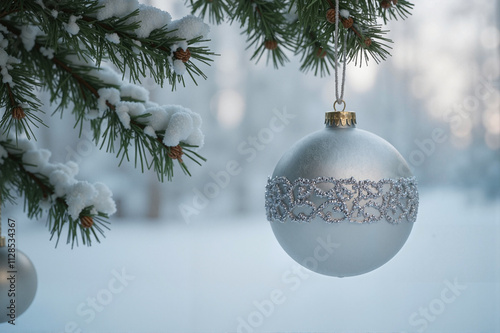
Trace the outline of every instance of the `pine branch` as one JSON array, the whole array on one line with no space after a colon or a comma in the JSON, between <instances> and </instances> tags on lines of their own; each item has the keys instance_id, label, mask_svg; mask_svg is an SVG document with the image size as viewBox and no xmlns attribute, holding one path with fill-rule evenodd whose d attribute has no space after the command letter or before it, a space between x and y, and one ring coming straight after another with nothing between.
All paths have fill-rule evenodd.
<instances>
[{"instance_id":1,"label":"pine branch","mask_svg":"<svg viewBox=\"0 0 500 333\"><path fill-rule=\"evenodd\" d=\"M204 24L189 17L145 32L141 30L143 26L140 20L142 8L121 16L98 19L100 7L98 1L88 0L82 5L76 6L70 1L48 2L44 4L40 1L26 0L10 11L11 15L0 20L0 30L6 32L9 39L8 50L24 66L13 66L19 73L11 78L15 84L25 90L20 91L21 96L15 96L22 103L27 103L31 109L24 108L27 116L25 121L14 122L8 113L4 113L0 127L7 132L14 124L17 133L23 130L32 133L30 124L41 124L40 118L35 116L40 104L34 95L30 94L34 87L42 87L52 93L51 100L55 101L57 95L62 97L58 110L67 106L74 96L63 86L53 79L51 65L38 54L31 52L34 44L36 51L42 51L46 57L50 53L65 57L70 55L80 59L92 59L93 66L100 67L103 62L112 62L123 75L128 71L131 82L140 82L143 76L150 75L158 84L163 84L166 80L173 90L178 82L184 84L184 71L196 82L196 77L207 78L195 62L209 64L214 53L209 51L207 46L196 46L205 41L203 37L206 29ZM32 26L37 27L43 32L31 38L31 46L27 46L23 29ZM189 57L179 62L175 54L180 52L189 52ZM8 96L0 89L1 100L6 101ZM21 73L22 68L30 68L30 73ZM85 100L85 94L79 93Z\"/></svg>"},{"instance_id":2,"label":"pine branch","mask_svg":"<svg viewBox=\"0 0 500 333\"><path fill-rule=\"evenodd\" d=\"M54 112L62 113L70 107L80 131L87 121L94 133L94 141L117 155L121 162L130 159L130 147L135 147L135 162L143 168L153 168L162 181L166 175L169 180L173 177L174 160L178 161L182 171L190 174L182 157L187 157L198 164L204 159L193 150L202 145L201 118L190 110L177 106L162 106L149 102L147 91L139 86L123 82L125 75L133 82L139 82L144 76L151 75L158 84L168 82L174 89L177 83L185 84L183 74L187 73L196 84L196 77L206 78L198 63L209 64L214 55L204 44L208 27L196 17L188 17L172 22L169 14L147 6L136 8L106 8L106 2L91 0L78 2L68 1L19 0L1 2L0 7L0 108L4 111L0 125L0 195L6 200L15 201L17 197L24 197L25 208L30 218L39 218L46 209L51 238L60 238L64 228L68 228L67 242L73 245L79 240L88 245L102 234L107 223L107 216L115 211L110 192L103 184L91 184L73 179L76 163L52 164L48 162L48 151L35 149L24 137L32 134L31 126L39 126L42 122L38 115L41 104L34 92L43 89L50 93L51 102L57 106ZM114 65L123 75L118 75L108 68L109 64Z\"/></svg>"},{"instance_id":3,"label":"pine branch","mask_svg":"<svg viewBox=\"0 0 500 333\"><path fill-rule=\"evenodd\" d=\"M140 28L140 22L133 21L134 17L138 16L139 10L134 11L124 17L116 18L111 18L101 21L93 17L98 7L91 6L88 11L83 12L74 10L73 4L69 3L69 7L63 7L59 4L46 7L45 11L58 10L58 20L60 24L59 31L71 16L80 18L75 21L80 27L81 38L69 38L70 43L83 43L88 51L96 59L96 66L100 66L104 60L109 60L123 73L129 71L129 79L139 83L142 77L151 74L156 83L163 87L164 79L168 79L168 84L175 88L176 82L183 82L182 76L175 73L168 62L174 51L172 47L184 39L170 35L172 31L166 27L155 31L146 38L139 37L132 32ZM200 59L207 55L211 56L215 55L204 46L192 54L193 59ZM203 77L202 71L194 71L188 68L188 74ZM120 42L116 43L109 40L109 35L116 35ZM201 39L189 39L188 45L199 43ZM142 61L136 61L139 57ZM143 61L148 58L151 61ZM79 48L78 44L73 46Z\"/></svg>"},{"instance_id":4,"label":"pine branch","mask_svg":"<svg viewBox=\"0 0 500 333\"><path fill-rule=\"evenodd\" d=\"M406 19L414 6L407 0L341 0L339 4L340 10L344 15L340 15L340 22L328 21L326 17L329 10L335 8L335 2L331 0L252 1L236 0L220 2L204 0L190 0L191 11L213 18L216 23L220 23L227 16L231 22L239 22L247 37L248 47L255 50L251 59L259 60L266 53L276 67L283 65L288 60L282 49L292 50L301 60L301 71L313 71L315 75L329 75L331 70L335 65L334 57L335 51L343 53L342 44L336 51L333 44L335 24L339 24L340 41L346 37L347 61L361 65L371 59L378 63L386 59L389 55L391 40L385 37L387 31L377 24L378 17L386 23L390 20L399 18Z\"/></svg>"},{"instance_id":5,"label":"pine branch","mask_svg":"<svg viewBox=\"0 0 500 333\"><path fill-rule=\"evenodd\" d=\"M108 213L114 213L114 203L111 210L105 212L97 211L92 204L85 207L75 216L69 213L71 208L68 202L73 190L80 184L85 184L86 182L74 182L68 181L69 188L65 193L61 193L61 188L57 189L57 174L63 175L68 168L74 168L75 165L50 164L42 159L36 157L44 154L45 152L37 150L26 141L22 144L28 151L17 147L14 140L3 137L0 140L0 159L1 197L13 202L15 197L24 197L26 210L28 217L38 219L42 217L43 211L47 210L47 223L52 237L57 236L56 247L63 229L68 225L68 232L67 243L71 242L72 246L77 245L79 237L83 244L90 246L94 237L99 243L99 234L104 237L103 228L109 229L107 223ZM26 162L34 157L38 164ZM89 225L81 221L90 221L94 222ZM31 155L28 158L27 153Z\"/></svg>"},{"instance_id":6,"label":"pine branch","mask_svg":"<svg viewBox=\"0 0 500 333\"><path fill-rule=\"evenodd\" d=\"M69 106L73 104L73 113L76 118L76 125L82 126L85 121L90 120L89 114L99 108L98 102L101 97L98 90L108 88L119 89L122 81L117 77L112 84L104 82L98 68L104 59L102 47L82 47L74 45L75 51L71 51L58 41L57 52L53 49L48 57L46 45L53 39L52 34L33 39L32 46L28 49L21 47L16 50L23 63L31 63L37 68L34 72L38 74L38 81L45 83L44 89L50 92L52 101L60 100L56 110L61 112ZM137 158L136 165L140 162L142 170L153 167L159 178L163 181L165 174L170 181L173 175L172 147L195 147L194 141L178 142L171 146L165 144L165 128L159 129L155 135L148 135L143 132L148 126L148 114L143 114L139 117L126 120L126 126L116 113L116 105L108 101L104 101L110 112L101 111L100 119L91 121L96 143L101 139L101 126L105 120L115 129L103 132L114 134L104 136L102 144L108 139L107 151L114 152L116 143L120 144L117 155L121 161L129 159L128 147L134 145ZM194 75L205 77L201 71L190 59L195 58L206 64L211 60L205 47L178 47L174 53L169 50L176 48L170 41L181 41L177 36L160 40L165 37L166 29L157 29L152 31L144 44L135 45L143 50L138 54L145 61L137 62L132 56L123 57L137 66L144 64L136 73L131 68L131 75L144 74L152 67L161 69L152 75L161 76L160 72L167 70L174 84L177 77L183 82L182 76L174 73L170 64L155 63L151 58L151 52L163 52L162 59L166 60L165 53L172 53L171 57L178 62L177 68L185 68L194 81ZM97 21L89 16L78 15L85 22L89 22L106 31L120 31L119 26L123 27L128 19L139 14L136 11L122 18L112 27L108 21ZM22 40L22 32L12 20L0 21L12 40ZM126 63L117 63L123 59L113 55L119 51L112 49L116 43L102 43L111 47L106 53L112 55L109 59L125 70ZM61 7L41 7L37 2L31 5L47 15L58 8L57 18L62 18ZM178 161L181 168L185 173L190 174L180 155ZM202 37L197 37L183 43L187 45L199 43ZM129 30L137 28L137 22L126 26ZM89 44L90 39L80 39L83 44ZM96 9L91 6L87 10L95 14ZM6 131L10 128L11 122L5 122ZM82 13L65 10L72 15ZM197 154L192 159L199 164ZM81 27L82 37L87 35ZM134 101L142 104L148 101ZM144 141L135 144L131 141ZM127 38L132 39L129 33Z\"/></svg>"},{"instance_id":7,"label":"pine branch","mask_svg":"<svg viewBox=\"0 0 500 333\"><path fill-rule=\"evenodd\" d=\"M209 0L201 1L189 0L190 4L191 10L193 14L198 12L204 17L208 17L210 22L218 24L222 23L227 16L231 14L231 6L229 1L223 0Z\"/></svg>"},{"instance_id":8,"label":"pine branch","mask_svg":"<svg viewBox=\"0 0 500 333\"><path fill-rule=\"evenodd\" d=\"M130 159L128 150L134 139L135 153L136 157L135 162L136 166L140 163L143 172L146 166L149 169L153 168L157 174L159 179L163 182L165 174L170 181L173 176L173 160L171 152L175 147L168 146L163 142L165 131L157 133L154 137L146 134L147 121L150 114L146 113L139 116L130 118L130 127L126 128L116 113L117 106L105 99L105 104L108 109L101 118L93 122L94 136L97 142L101 136L103 121L107 120L107 128L102 135L102 142L101 147L108 141L107 152L115 152L115 140L119 136L119 148L117 154L121 161ZM93 79L94 83L89 82L90 77L83 73L79 74L67 64L56 57L53 57L52 62L69 74L78 84L84 93L86 89L94 96L94 102L86 101L85 106L94 105L101 97L98 91L100 89L109 87ZM186 173L190 175L186 165L181 158L182 154L176 158L182 170ZM196 147L182 142L176 147ZM197 155L198 158L205 161L203 157ZM98 84L97 89L93 84ZM192 159L199 164L200 164L196 159ZM152 158L150 163L147 161Z\"/></svg>"},{"instance_id":9,"label":"pine branch","mask_svg":"<svg viewBox=\"0 0 500 333\"><path fill-rule=\"evenodd\" d=\"M8 131L13 125L16 129L16 132L23 131L30 137L34 135L29 124L37 125L42 122L35 112L40 105L40 102L33 92L35 88L39 86L39 82L36 81L30 73L28 69L21 65L21 60L8 53L2 48L0 48L0 69L2 81L0 85L0 108L5 108L6 112L4 112L0 121L0 131ZM13 42L4 35L8 30L3 26L0 26L0 44L7 45Z\"/></svg>"}]
</instances>

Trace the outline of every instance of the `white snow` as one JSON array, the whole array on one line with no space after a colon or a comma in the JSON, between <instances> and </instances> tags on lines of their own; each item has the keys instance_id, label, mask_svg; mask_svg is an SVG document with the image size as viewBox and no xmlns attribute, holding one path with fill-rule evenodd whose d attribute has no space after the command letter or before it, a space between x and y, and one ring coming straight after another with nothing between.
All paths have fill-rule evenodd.
<instances>
[{"instance_id":1,"label":"white snow","mask_svg":"<svg viewBox=\"0 0 500 333\"><path fill-rule=\"evenodd\" d=\"M17 146L15 150L9 147L6 148L9 153L17 153L20 151L28 151L34 149L35 149L35 145L29 140L21 138L18 138L17 142ZM15 138L8 136L4 133L0 133L0 141L16 140L15 139Z\"/></svg>"},{"instance_id":2,"label":"white snow","mask_svg":"<svg viewBox=\"0 0 500 333\"><path fill-rule=\"evenodd\" d=\"M115 105L120 101L120 91L115 88L102 88L98 90L99 97L97 102L98 104L98 108L101 114L108 108L106 102L110 102L108 103Z\"/></svg>"},{"instance_id":3,"label":"white snow","mask_svg":"<svg viewBox=\"0 0 500 333\"><path fill-rule=\"evenodd\" d=\"M74 184L69 190L66 196L66 201L68 205L68 212L73 219L77 219L80 213L84 208L92 205L93 200L97 195L98 193L94 186L86 181L81 181Z\"/></svg>"},{"instance_id":4,"label":"white snow","mask_svg":"<svg viewBox=\"0 0 500 333\"><path fill-rule=\"evenodd\" d=\"M8 71L6 67L2 67L2 70L1 68L0 72L2 75L2 82L5 83L12 84L13 82L12 77L8 72ZM0 49L0 51L0 57L2 54Z\"/></svg>"},{"instance_id":5,"label":"white snow","mask_svg":"<svg viewBox=\"0 0 500 333\"><path fill-rule=\"evenodd\" d=\"M102 6L97 12L96 18L100 21L113 17L123 17L129 14L139 8L139 4L137 0L100 0L98 5Z\"/></svg>"},{"instance_id":6,"label":"white snow","mask_svg":"<svg viewBox=\"0 0 500 333\"><path fill-rule=\"evenodd\" d=\"M173 21L168 27L169 30L176 30L170 33L171 35L182 38L188 40L198 37L206 38L210 30L209 26L200 19L192 15L189 15L179 20Z\"/></svg>"},{"instance_id":7,"label":"white snow","mask_svg":"<svg viewBox=\"0 0 500 333\"><path fill-rule=\"evenodd\" d=\"M200 128L201 124L202 124L202 120L201 116L197 113L196 113L189 109L186 109L186 110L190 115L192 119L193 123L193 127L196 128Z\"/></svg>"},{"instance_id":8,"label":"white snow","mask_svg":"<svg viewBox=\"0 0 500 333\"><path fill-rule=\"evenodd\" d=\"M134 44L138 46L139 47L132 47L132 51L136 54L140 54L141 50L138 48L142 46L142 43L140 41L133 39L135 40L132 40Z\"/></svg>"},{"instance_id":9,"label":"white snow","mask_svg":"<svg viewBox=\"0 0 500 333\"><path fill-rule=\"evenodd\" d=\"M298 18L298 15L297 10L295 2L284 15L285 19L286 19L287 23L291 23L295 22Z\"/></svg>"},{"instance_id":10,"label":"white snow","mask_svg":"<svg viewBox=\"0 0 500 333\"><path fill-rule=\"evenodd\" d=\"M79 181L71 186L66 196L66 201L68 205L68 212L73 219L77 219L80 213L84 208L93 206L96 211L111 215L117 210L114 202L111 198L112 194L108 187L101 183L90 184L89 182L83 181Z\"/></svg>"},{"instance_id":11,"label":"white snow","mask_svg":"<svg viewBox=\"0 0 500 333\"><path fill-rule=\"evenodd\" d=\"M454 149L449 123L437 118L419 124L422 128L409 131L407 112L432 112L420 101L395 101L387 108L381 105L371 114L362 110L371 110L370 96L374 93L383 94L384 87L375 84L371 92L360 93L358 110L364 113L361 128L379 131L404 149L406 158L418 147L413 140L421 140L436 127L444 128L450 142L436 144L436 150L415 170L439 185L436 189L422 188L418 219L404 248L386 265L365 275L341 279L318 275L299 267L281 248L265 218L263 194L267 174L272 171L282 152L306 134L323 128L317 91L324 91L320 102L329 103L332 89L324 86L324 79L309 74L297 81L297 66L289 66L277 75L263 65L249 68L239 65L244 57L232 41L242 41L238 30L233 26L217 32L229 52L220 51L237 59L211 77L214 83L179 90L174 93L157 89L154 94L160 104L189 103L193 108L207 107L208 123L203 125L211 144L203 153L209 160L199 168L188 160L193 177L186 177L177 171L173 183L157 184L130 163L116 168L116 158L99 151L84 160L88 173L105 181L115 177L121 195L121 202L134 217L125 219L114 217L104 239L89 248L82 246L73 250L64 244L66 232L56 250L42 221L25 219L20 201L17 207L4 209L4 216L18 219L19 250L24 251L35 264L40 281L33 305L11 325L0 325L2 333L34 332L178 332L237 332L240 318L255 325L241 332L349 332L386 331L413 332L420 330L409 321L410 316L426 308L431 319L425 332L500 332L498 317L500 302L500 204L497 197L488 197L462 187L444 188L439 184L455 182L456 178L440 177L435 167L446 156L443 169L455 175L458 164L473 177L477 168L488 170L487 156L497 157L498 149L473 160L467 152L483 149L482 137L473 140L470 147ZM498 59L497 54L474 56L474 51L466 47L477 34L468 34L442 46L445 57L428 61L429 57L416 57L415 53L433 55L436 49L409 36L400 53L406 70L415 72L408 82L451 61L473 64L478 75L494 75ZM451 13L447 23L445 13L460 1L447 0L440 13L435 11L439 2L421 2L420 13L405 22L424 41L429 38L443 44L435 35L436 29L420 30L437 20L429 12L439 15L443 27L458 25L473 29L477 20L457 20ZM253 96L240 124L230 129L221 128L217 115L220 104L213 93L232 86L239 94ZM117 293L109 293L109 285L120 286L112 272L123 269L134 278ZM393 109L406 110L397 113L399 130L376 123L375 119L394 113ZM162 218L155 220L145 218L151 198L160 200ZM395 72L377 65L362 69L361 78L373 70L388 81ZM178 205L190 205L195 212L189 225L179 216ZM458 296L448 290L443 282L456 280L468 287ZM65 127L53 116L51 128L62 129L69 135L74 117L64 117ZM288 108L283 124L272 110L275 105ZM226 173L227 161L238 161L241 173ZM272 291L283 292L282 303L269 303ZM486 25L495 23L486 19L494 12L476 8ZM405 42L405 31L394 29L398 42ZM92 319L77 312L82 307L96 315ZM57 146L63 151L68 144L77 150L77 140ZM473 92L478 83L470 79L465 86ZM494 99L481 100L481 105L497 105ZM480 107L468 120L481 119ZM423 79L418 87L432 85L433 80ZM100 312L88 305L89 298L95 300ZM405 91L405 86L395 82L397 92ZM453 73L465 74L464 69L455 66ZM476 134L482 136L485 132L479 123ZM155 183L161 190L161 196L154 195ZM440 101L438 93L425 100ZM454 44L465 47L462 53L453 48ZM481 179L492 182L496 179L485 175ZM417 17L426 18L426 22L413 22ZM150 309L163 309L162 316ZM146 101L145 108L155 105ZM422 63L417 72L416 62Z\"/></svg>"},{"instance_id":12,"label":"white snow","mask_svg":"<svg viewBox=\"0 0 500 333\"><path fill-rule=\"evenodd\" d=\"M2 48L0 48L0 66L5 67L7 64L9 57L5 50Z\"/></svg>"},{"instance_id":13,"label":"white snow","mask_svg":"<svg viewBox=\"0 0 500 333\"><path fill-rule=\"evenodd\" d=\"M49 180L54 187L54 198L60 197L64 197L65 194L68 193L70 186L76 183L76 181L70 174L66 172L67 170L62 169L57 169L51 172L49 176Z\"/></svg>"},{"instance_id":14,"label":"white snow","mask_svg":"<svg viewBox=\"0 0 500 333\"><path fill-rule=\"evenodd\" d=\"M142 115L144 114L146 109L145 108L143 104L135 102L121 102L117 104L117 112L125 112L129 114L131 115L129 116L137 116Z\"/></svg>"},{"instance_id":15,"label":"white snow","mask_svg":"<svg viewBox=\"0 0 500 333\"><path fill-rule=\"evenodd\" d=\"M118 34L116 33L107 33L105 36L106 40L107 40L112 43L117 44L121 43L120 42L120 38Z\"/></svg>"},{"instance_id":16,"label":"white snow","mask_svg":"<svg viewBox=\"0 0 500 333\"><path fill-rule=\"evenodd\" d=\"M177 59L173 61L173 66L174 72L178 75L182 75L184 74L186 70L186 66L185 65L181 60Z\"/></svg>"},{"instance_id":17,"label":"white snow","mask_svg":"<svg viewBox=\"0 0 500 333\"><path fill-rule=\"evenodd\" d=\"M107 66L102 66L99 68L93 69L89 71L89 74L97 77L104 83L111 85L119 86L124 83L123 82L120 77L117 73Z\"/></svg>"},{"instance_id":18,"label":"white snow","mask_svg":"<svg viewBox=\"0 0 500 333\"><path fill-rule=\"evenodd\" d=\"M195 128L189 136L184 140L182 141L190 145L194 145L200 147L202 147L204 144L204 135L201 130L200 128Z\"/></svg>"},{"instance_id":19,"label":"white snow","mask_svg":"<svg viewBox=\"0 0 500 333\"><path fill-rule=\"evenodd\" d=\"M40 47L40 52L49 59L52 59L54 56L54 50L50 48Z\"/></svg>"},{"instance_id":20,"label":"white snow","mask_svg":"<svg viewBox=\"0 0 500 333\"><path fill-rule=\"evenodd\" d=\"M120 89L120 93L122 97L128 97L141 101L145 101L149 100L149 91L146 89L138 85L125 83L121 85Z\"/></svg>"},{"instance_id":21,"label":"white snow","mask_svg":"<svg viewBox=\"0 0 500 333\"><path fill-rule=\"evenodd\" d=\"M128 23L140 22L140 26L134 31L138 38L147 38L153 30L162 28L171 23L172 19L170 14L155 7L143 4L139 4L137 0L101 0L99 5L104 6L98 10L96 16L97 20L104 20L113 17L123 17L138 9L139 11L137 15L129 18Z\"/></svg>"},{"instance_id":22,"label":"white snow","mask_svg":"<svg viewBox=\"0 0 500 333\"><path fill-rule=\"evenodd\" d=\"M204 137L201 131L201 125L202 121L200 115L195 113L191 110L178 105L165 105L161 106L155 103L149 102L149 92L141 86L129 83L123 83L117 73L112 70L108 67L104 66L89 72L101 81L118 86L119 90L115 88L103 88L99 89L98 109L99 113L90 112L86 118L93 119L103 115L108 106L106 101L115 106L115 111L124 127L128 129L130 128L131 117L134 117L150 113L149 117L141 118L139 121L146 126L148 135L154 136L155 131L160 132L164 132L164 143L169 146L177 146L181 141L201 147L203 144ZM141 102L136 102L122 101L121 98L132 98Z\"/></svg>"},{"instance_id":23,"label":"white snow","mask_svg":"<svg viewBox=\"0 0 500 333\"><path fill-rule=\"evenodd\" d=\"M27 51L31 51L35 44L36 37L41 34L41 30L37 26L29 25L23 25L21 29L21 35L20 35L22 42L24 46Z\"/></svg>"},{"instance_id":24,"label":"white snow","mask_svg":"<svg viewBox=\"0 0 500 333\"><path fill-rule=\"evenodd\" d=\"M153 127L149 125L144 128L144 133L152 137L157 137L156 133Z\"/></svg>"},{"instance_id":25,"label":"white snow","mask_svg":"<svg viewBox=\"0 0 500 333\"><path fill-rule=\"evenodd\" d=\"M153 106L146 109L148 111L145 111L151 115L148 118L148 124L156 131L161 131L165 129L167 127L171 114L165 110L166 109L159 106Z\"/></svg>"},{"instance_id":26,"label":"white snow","mask_svg":"<svg viewBox=\"0 0 500 333\"><path fill-rule=\"evenodd\" d=\"M42 0L35 0L35 3L39 5L44 9L46 8L46 7L43 2Z\"/></svg>"},{"instance_id":27,"label":"white snow","mask_svg":"<svg viewBox=\"0 0 500 333\"><path fill-rule=\"evenodd\" d=\"M409 316L424 309L433 321L428 321L428 332L498 332L500 325L497 319L500 296L498 249L498 203L485 201L471 202L466 195L480 199L470 192L442 189L422 192L420 216L402 250L386 264L373 272L355 277L335 278L314 273L298 265L282 250L262 212L255 212L251 215L231 215L221 210L218 217L208 218L201 213L189 226L171 217L158 220L114 218L105 239L89 248L83 246L73 249L63 244L65 233L56 251L46 235L47 231L40 222L26 220L18 224L18 234L23 235L19 247L35 264L40 281L36 297L28 310L16 320L16 326L3 324L2 333L63 331L72 325L83 332L207 332L391 332L416 332L421 326L413 326ZM447 290L446 280L467 288ZM249 329L241 327L241 321L261 324ZM79 315L78 310L94 311L94 317ZM271 292L280 294L277 304L272 302ZM124 273L127 279L117 280L114 272ZM150 309L167 309L161 316ZM98 304L100 311L95 311L90 304Z\"/></svg>"},{"instance_id":28,"label":"white snow","mask_svg":"<svg viewBox=\"0 0 500 333\"><path fill-rule=\"evenodd\" d=\"M187 139L193 131L193 122L192 118L189 113L181 111L173 114L170 118L169 123L165 129L164 144L168 146L174 146L178 145L180 141Z\"/></svg>"},{"instance_id":29,"label":"white snow","mask_svg":"<svg viewBox=\"0 0 500 333\"><path fill-rule=\"evenodd\" d=\"M0 35L0 48L4 49L7 48L8 44L8 39L5 39L3 34L1 32Z\"/></svg>"},{"instance_id":30,"label":"white snow","mask_svg":"<svg viewBox=\"0 0 500 333\"><path fill-rule=\"evenodd\" d=\"M129 19L130 21L135 22L141 22L139 28L135 30L136 35L140 38L147 38L153 30L162 28L171 23L171 15L167 12L161 10L155 7L150 6L142 4L139 7L139 14Z\"/></svg>"},{"instance_id":31,"label":"white snow","mask_svg":"<svg viewBox=\"0 0 500 333\"><path fill-rule=\"evenodd\" d=\"M339 11L339 15L344 18L349 18L350 14L348 10L344 9L342 9Z\"/></svg>"},{"instance_id":32,"label":"white snow","mask_svg":"<svg viewBox=\"0 0 500 333\"><path fill-rule=\"evenodd\" d=\"M77 164L73 161L69 161L65 163L50 163L51 152L49 150L36 148L32 142L27 139L22 137L17 137L17 149L10 149L10 152L16 154L22 154L22 160L24 168L31 173L45 176L54 188L54 193L52 199L59 198L64 198L68 206L68 212L73 219L77 219L83 209L93 206L96 211L107 214L113 214L116 210L111 191L104 184L100 183L92 184L86 181L79 181L74 178L78 173L79 169ZM8 141L15 142L14 134L8 135L4 134L0 134L0 141ZM6 157L9 151L0 144L0 163ZM43 204L44 207L50 208L50 200L46 200Z\"/></svg>"},{"instance_id":33,"label":"white snow","mask_svg":"<svg viewBox=\"0 0 500 333\"><path fill-rule=\"evenodd\" d=\"M51 155L51 151L44 149L40 149L36 150L29 150L24 153L22 160L24 164L25 169L29 172L34 173L40 173L45 166L48 162Z\"/></svg>"},{"instance_id":34,"label":"white snow","mask_svg":"<svg viewBox=\"0 0 500 333\"><path fill-rule=\"evenodd\" d=\"M99 182L94 184L94 187L98 194L92 199L92 204L97 211L110 215L114 214L116 211L116 207L115 203L112 199L112 193L108 187L104 184Z\"/></svg>"},{"instance_id":35,"label":"white snow","mask_svg":"<svg viewBox=\"0 0 500 333\"><path fill-rule=\"evenodd\" d=\"M21 60L11 56L4 50L8 45L8 40L4 37L3 33L6 28L0 24L0 73L2 76L2 82L10 84L12 87L14 84L12 77L9 73L9 69L12 69L12 64L20 64Z\"/></svg>"},{"instance_id":36,"label":"white snow","mask_svg":"<svg viewBox=\"0 0 500 333\"><path fill-rule=\"evenodd\" d=\"M4 160L4 158L8 157L8 153L6 149L1 145L0 146L0 165L3 164Z\"/></svg>"},{"instance_id":37,"label":"white snow","mask_svg":"<svg viewBox=\"0 0 500 333\"><path fill-rule=\"evenodd\" d=\"M82 18L81 16L77 16L71 15L69 18L68 23L63 23L63 25L65 29L69 34L73 35L77 35L80 29L76 21Z\"/></svg>"},{"instance_id":38,"label":"white snow","mask_svg":"<svg viewBox=\"0 0 500 333\"><path fill-rule=\"evenodd\" d=\"M130 123L131 118L130 117L129 113L128 113L125 111L118 112L118 111L116 112L120 121L126 129L130 129L131 128Z\"/></svg>"}]
</instances>

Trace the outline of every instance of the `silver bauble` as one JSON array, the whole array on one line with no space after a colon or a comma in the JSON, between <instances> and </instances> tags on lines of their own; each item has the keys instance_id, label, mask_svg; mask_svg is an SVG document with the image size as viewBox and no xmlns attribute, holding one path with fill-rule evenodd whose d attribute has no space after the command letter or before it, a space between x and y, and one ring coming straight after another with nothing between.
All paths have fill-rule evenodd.
<instances>
[{"instance_id":1,"label":"silver bauble","mask_svg":"<svg viewBox=\"0 0 500 333\"><path fill-rule=\"evenodd\" d=\"M11 299L15 299L15 318L17 319L31 304L35 296L37 288L37 275L32 262L23 252L16 250L14 267L9 266L8 246L2 246L0 250L0 323L14 319L14 317L9 315L12 311L9 307L11 304ZM15 289L15 298L12 293ZM9 278L14 275L15 279ZM8 273L13 271L16 273Z\"/></svg>"},{"instance_id":2,"label":"silver bauble","mask_svg":"<svg viewBox=\"0 0 500 333\"><path fill-rule=\"evenodd\" d=\"M327 112L326 128L305 137L293 145L283 156L278 163L266 189L266 210L274 233L281 246L295 261L309 269L322 274L339 277L359 275L374 270L387 262L401 249L411 232L418 208L418 194L415 180L405 160L391 144L372 133L355 128L355 114L351 112Z\"/></svg>"}]
</instances>

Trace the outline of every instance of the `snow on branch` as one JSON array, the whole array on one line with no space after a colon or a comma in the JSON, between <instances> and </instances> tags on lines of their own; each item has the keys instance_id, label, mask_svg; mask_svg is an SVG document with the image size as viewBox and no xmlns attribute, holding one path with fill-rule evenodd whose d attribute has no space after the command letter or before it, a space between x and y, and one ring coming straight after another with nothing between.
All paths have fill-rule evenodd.
<instances>
[{"instance_id":1,"label":"snow on branch","mask_svg":"<svg viewBox=\"0 0 500 333\"><path fill-rule=\"evenodd\" d=\"M28 216L33 217L40 215L44 212L48 215L52 233L60 232L65 223L70 223L68 239L74 239L78 229L82 235L84 243L90 244L90 234L95 234L94 228L102 234L102 229L98 224L86 225L81 222L84 217L104 223L100 218L106 218L116 212L116 207L111 192L107 186L101 183L92 184L86 181L78 180L74 177L78 174L78 165L71 161L64 164L48 162L52 153L48 150L36 148L33 142L25 138L0 134L0 162L2 181L2 197L13 198L9 188L17 186L14 190L19 195L24 194L25 199L28 203Z\"/></svg>"},{"instance_id":2,"label":"snow on branch","mask_svg":"<svg viewBox=\"0 0 500 333\"><path fill-rule=\"evenodd\" d=\"M64 62L55 57L51 60L63 70L71 74L72 78L81 89L90 91L91 95L95 100L95 110L89 100L81 111L81 116L92 120L95 137L99 139L102 129L101 125L105 119L107 126L113 128L113 134L121 136L120 147L124 157L128 156L128 150L132 143L128 138L132 138L146 145L151 154L163 154L165 159L174 159L170 153L172 147L182 145L188 153L192 153L197 157L202 158L189 148L199 148L203 146L204 136L201 130L202 119L197 113L179 105L160 105L149 101L149 92L142 87L131 83L124 83L118 74L108 67L104 66L97 68L90 66L86 60L73 57L67 57ZM163 173L159 174L161 180L165 173L171 179L172 167L168 162L166 167L154 164L154 169ZM177 157L183 170L187 172L187 168L179 157ZM113 151L114 146L108 145L109 151ZM108 136L108 140L113 140L115 136ZM164 159L160 159L158 163L163 163ZM193 155L187 155L190 159ZM103 132L109 133L108 129ZM136 154L140 152L136 150Z\"/></svg>"},{"instance_id":3,"label":"snow on branch","mask_svg":"<svg viewBox=\"0 0 500 333\"><path fill-rule=\"evenodd\" d=\"M23 196L28 217L39 217L46 209L51 235L59 239L64 226L69 225L68 242L75 243L79 238L87 244L106 228L106 218L116 210L108 188L104 184L75 180L78 168L75 163L58 164L49 162L50 151L36 148L28 141L34 134L31 126L39 127L43 122L37 115L42 104L34 92L41 90L47 91L58 112L69 108L75 117L77 126L89 125L94 134L94 141L109 152L115 153L119 161L128 160L131 148L135 150L135 162L141 166L154 169L160 180L172 178L175 160L186 174L190 174L182 158L187 157L198 164L204 159L195 150L203 145L200 115L178 105L159 105L150 101L147 91L138 85L144 77L151 76L160 86L166 82L174 88L179 83L184 84L184 73L191 78L207 78L198 66L209 63L214 55L204 44L210 28L200 19L190 15L179 20L173 20L170 14L150 6L139 4L137 0L99 0L69 1L30 0L18 1L11 0L0 2L0 132L0 198L11 201Z\"/></svg>"}]
</instances>

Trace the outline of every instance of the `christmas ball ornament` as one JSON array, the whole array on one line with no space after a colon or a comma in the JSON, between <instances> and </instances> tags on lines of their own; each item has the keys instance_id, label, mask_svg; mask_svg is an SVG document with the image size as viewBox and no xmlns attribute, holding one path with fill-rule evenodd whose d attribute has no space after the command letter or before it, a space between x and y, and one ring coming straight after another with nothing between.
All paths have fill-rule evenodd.
<instances>
[{"instance_id":1,"label":"christmas ball ornament","mask_svg":"<svg viewBox=\"0 0 500 333\"><path fill-rule=\"evenodd\" d=\"M326 112L325 128L307 136L293 145L281 158L268 182L266 189L266 212L275 236L282 247L295 261L313 271L327 275L341 277L363 274L378 268L388 261L402 248L410 233L417 214L418 206L417 184L405 160L392 145L383 139L367 131L357 129L355 112Z\"/></svg>"},{"instance_id":2,"label":"christmas ball ornament","mask_svg":"<svg viewBox=\"0 0 500 333\"><path fill-rule=\"evenodd\" d=\"M0 323L14 321L31 305L37 290L37 275L32 262L24 253L16 249L14 258L8 246L0 246Z\"/></svg>"}]
</instances>

